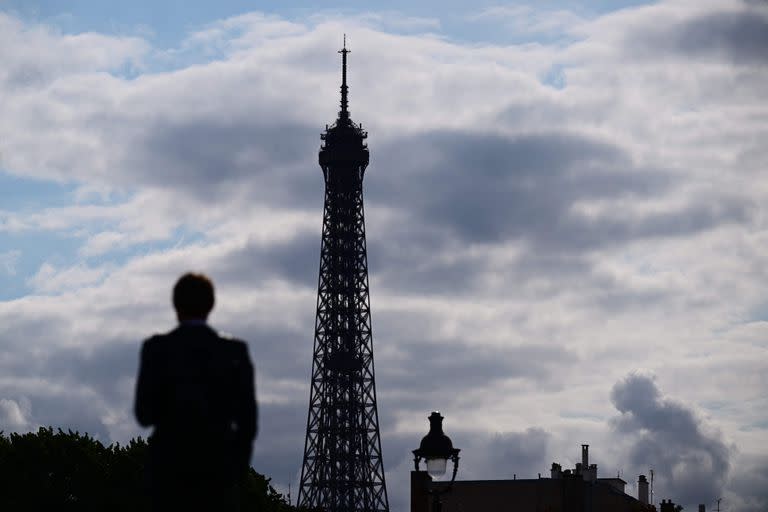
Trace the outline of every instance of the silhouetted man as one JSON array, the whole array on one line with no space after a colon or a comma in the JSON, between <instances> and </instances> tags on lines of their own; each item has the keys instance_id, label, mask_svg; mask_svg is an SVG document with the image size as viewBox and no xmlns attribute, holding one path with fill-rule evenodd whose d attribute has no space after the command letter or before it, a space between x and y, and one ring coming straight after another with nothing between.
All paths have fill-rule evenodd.
<instances>
[{"instance_id":1,"label":"silhouetted man","mask_svg":"<svg viewBox=\"0 0 768 512\"><path fill-rule=\"evenodd\" d=\"M253 440L257 431L257 411L254 386L254 374L246 344L238 340L222 337L206 324L207 318L214 305L214 292L212 282L204 275L187 273L178 280L173 290L173 302L180 326L166 334L153 336L143 343L135 401L135 416L142 426L155 426L150 441L147 473L154 510L238 510L238 485L248 470Z\"/></svg>"}]
</instances>

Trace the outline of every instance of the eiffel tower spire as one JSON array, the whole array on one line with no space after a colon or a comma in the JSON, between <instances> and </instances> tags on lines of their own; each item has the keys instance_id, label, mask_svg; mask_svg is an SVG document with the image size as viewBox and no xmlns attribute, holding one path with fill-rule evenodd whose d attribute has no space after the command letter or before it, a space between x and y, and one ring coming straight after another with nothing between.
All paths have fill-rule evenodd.
<instances>
[{"instance_id":1,"label":"eiffel tower spire","mask_svg":"<svg viewBox=\"0 0 768 512\"><path fill-rule=\"evenodd\" d=\"M351 52L346 47L346 35L344 35L344 44L342 49L338 53L342 54L342 74L341 97L341 110L339 114L339 119L349 120L348 103L347 69L347 54Z\"/></svg>"}]
</instances>

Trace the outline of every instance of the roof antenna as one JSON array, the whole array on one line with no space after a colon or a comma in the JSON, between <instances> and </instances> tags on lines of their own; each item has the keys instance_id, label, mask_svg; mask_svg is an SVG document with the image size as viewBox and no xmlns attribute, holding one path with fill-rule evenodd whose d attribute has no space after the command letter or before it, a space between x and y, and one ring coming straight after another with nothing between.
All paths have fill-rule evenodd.
<instances>
[{"instance_id":1,"label":"roof antenna","mask_svg":"<svg viewBox=\"0 0 768 512\"><path fill-rule=\"evenodd\" d=\"M288 483L287 501L290 506L291 503L291 478L289 474Z\"/></svg>"}]
</instances>

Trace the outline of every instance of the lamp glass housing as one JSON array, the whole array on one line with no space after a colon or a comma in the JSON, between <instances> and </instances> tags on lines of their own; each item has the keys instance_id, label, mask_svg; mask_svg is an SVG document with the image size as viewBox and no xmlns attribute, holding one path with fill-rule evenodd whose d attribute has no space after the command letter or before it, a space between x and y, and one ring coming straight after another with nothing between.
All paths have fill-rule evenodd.
<instances>
[{"instance_id":1,"label":"lamp glass housing","mask_svg":"<svg viewBox=\"0 0 768 512\"><path fill-rule=\"evenodd\" d=\"M430 476L434 479L438 479L443 476L446 472L447 466L447 458L441 458L428 458L426 461L427 471Z\"/></svg>"}]
</instances>

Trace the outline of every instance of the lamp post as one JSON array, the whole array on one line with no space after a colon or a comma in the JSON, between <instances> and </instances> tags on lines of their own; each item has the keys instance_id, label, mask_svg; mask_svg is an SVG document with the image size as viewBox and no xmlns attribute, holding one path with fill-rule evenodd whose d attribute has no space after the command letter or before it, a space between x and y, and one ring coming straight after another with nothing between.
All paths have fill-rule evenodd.
<instances>
[{"instance_id":1,"label":"lamp post","mask_svg":"<svg viewBox=\"0 0 768 512\"><path fill-rule=\"evenodd\" d=\"M430 425L429 433L422 439L419 448L413 451L416 471L420 471L419 464L422 458L425 462L427 472L432 479L438 479L446 473L448 459L452 461L453 466L451 479L448 485L441 489L432 487L428 492L432 497L432 512L441 512L442 508L441 495L449 492L455 480L458 468L460 449L454 448L449 437L444 434L442 427L443 416L435 410L429 417Z\"/></svg>"}]
</instances>

